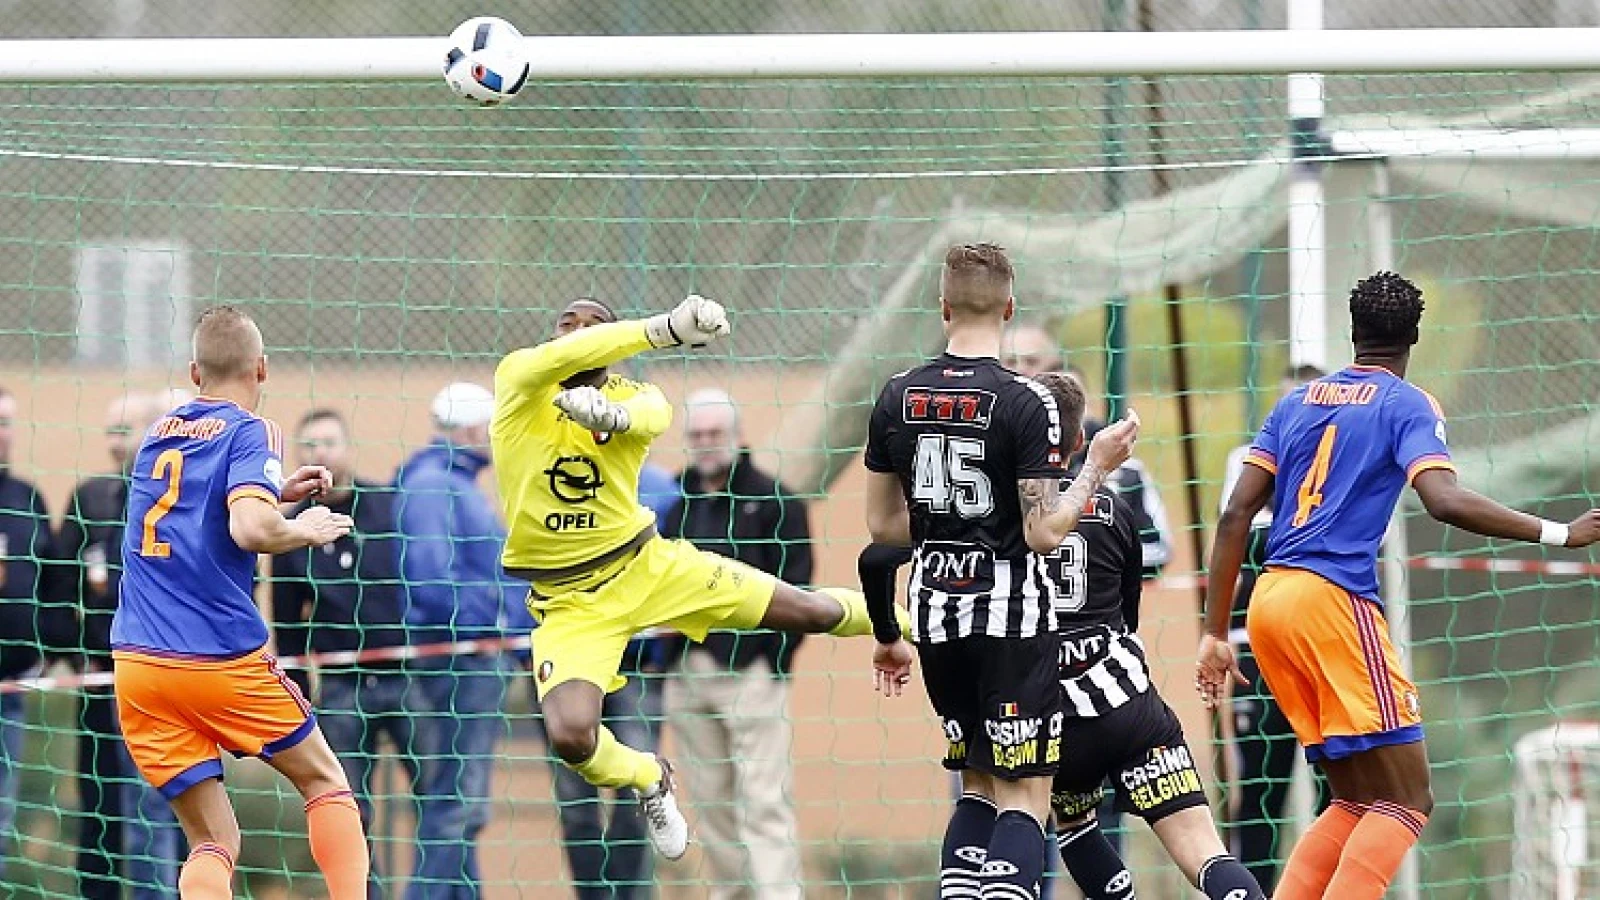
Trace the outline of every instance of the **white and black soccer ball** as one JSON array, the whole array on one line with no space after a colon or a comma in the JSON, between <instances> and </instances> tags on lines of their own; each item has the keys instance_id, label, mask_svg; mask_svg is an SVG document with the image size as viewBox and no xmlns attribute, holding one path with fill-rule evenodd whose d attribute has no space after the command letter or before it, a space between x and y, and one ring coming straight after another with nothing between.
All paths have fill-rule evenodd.
<instances>
[{"instance_id":1,"label":"white and black soccer ball","mask_svg":"<svg viewBox=\"0 0 1600 900\"><path fill-rule=\"evenodd\" d=\"M531 65L524 54L522 34L507 21L494 17L476 17L465 21L452 32L443 68L444 79L458 96L482 106L494 106L509 100L519 92L527 80Z\"/></svg>"}]
</instances>

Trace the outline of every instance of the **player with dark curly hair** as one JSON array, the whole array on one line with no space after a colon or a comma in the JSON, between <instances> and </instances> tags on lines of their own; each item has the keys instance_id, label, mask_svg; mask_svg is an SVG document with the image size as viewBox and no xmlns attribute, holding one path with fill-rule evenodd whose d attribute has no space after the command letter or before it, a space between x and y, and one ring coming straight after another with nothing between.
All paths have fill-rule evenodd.
<instances>
[{"instance_id":1,"label":"player with dark curly hair","mask_svg":"<svg viewBox=\"0 0 1600 900\"><path fill-rule=\"evenodd\" d=\"M1281 399L1263 424L1219 522L1209 570L1206 622L1197 657L1197 687L1208 707L1218 707L1229 676L1244 684L1226 635L1252 518L1271 500L1273 508L1265 571L1257 582L1247 621L1250 643L1267 686L1294 728L1309 760L1326 773L1335 801L1300 838L1275 893L1276 900L1379 900L1427 821L1433 804L1418 696L1390 642L1377 580L1377 549L1403 489L1409 482L1433 519L1480 535L1580 548L1600 540L1600 510L1591 510L1567 525L1511 510L1459 485L1448 451L1443 413L1434 398L1404 379L1412 345L1417 344L1424 297L1415 284L1389 271L1358 281L1348 298L1356 362L1347 368L1304 385Z\"/></svg>"}]
</instances>

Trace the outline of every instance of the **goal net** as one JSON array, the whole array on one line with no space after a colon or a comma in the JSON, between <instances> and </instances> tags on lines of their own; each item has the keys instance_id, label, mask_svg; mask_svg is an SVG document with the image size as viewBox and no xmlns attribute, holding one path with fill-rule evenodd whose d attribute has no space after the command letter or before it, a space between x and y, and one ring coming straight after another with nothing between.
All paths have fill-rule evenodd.
<instances>
[{"instance_id":1,"label":"goal net","mask_svg":"<svg viewBox=\"0 0 1600 900\"><path fill-rule=\"evenodd\" d=\"M1597 883L1596 834L1600 834L1600 810L1596 809L1591 797L1600 785L1600 726L1592 722L1566 722L1530 733L1518 740L1514 752L1517 767L1514 785L1516 799L1513 898L1549 898L1573 900L1594 892Z\"/></svg>"},{"instance_id":2,"label":"goal net","mask_svg":"<svg viewBox=\"0 0 1600 900\"><path fill-rule=\"evenodd\" d=\"M869 404L886 376L938 350L937 270L947 244L977 238L1007 245L1017 264L1020 319L1048 328L1103 402L1109 339L1124 334L1125 396L1147 423L1139 455L1167 500L1177 555L1146 592L1143 630L1164 689L1198 746L1212 733L1189 688L1197 601L1188 533L1213 524L1225 456L1262 418L1288 360L1288 183L1298 165L1315 165L1326 183L1331 329L1351 280L1386 259L1424 285L1429 305L1411 376L1441 399L1467 482L1555 519L1591 504L1600 305L1594 289L1600 172L1573 135L1547 132L1538 152L1490 156L1471 138L1452 149L1374 143L1382 136L1595 128L1600 82L1586 75L1398 75L1328 78L1325 160L1294 162L1280 78L1261 76L529 84L511 107L464 109L441 84L5 85L0 93L0 381L16 401L5 477L37 483L54 529L76 482L112 468L104 445L106 406L123 393L185 386L190 323L209 304L238 304L261 323L273 364L266 406L299 454L295 424L313 407L346 414L360 476L380 484L432 436L429 401L449 381L488 382L500 354L547 338L557 309L576 296L600 297L630 317L664 309L691 290L723 301L733 313L734 337L705 353L641 356L621 368L660 384L676 403L697 387L722 387L736 398L755 461L808 500L817 584L849 584L864 539L859 453ZM1576 851L1547 832L1572 811L1565 750L1543 762L1508 752L1519 737L1597 702L1592 623L1598 611L1587 555L1485 547L1411 513L1406 574L1413 662L1433 749L1438 806L1419 849L1421 889L1428 898L1546 897ZM941 735L921 695L886 703L869 695L864 646L817 637L799 649L777 723L793 733L787 752L756 761L726 750L686 761L685 730L753 725L684 708L673 694L714 676L647 665L644 715L678 761L708 778L781 778L807 895L910 897L929 893L951 786L935 764ZM8 531L0 632L0 746L17 800L14 824L0 818L6 881L20 897L82 897L96 870L126 881L131 861L158 862L114 826L143 814L125 805L108 824L92 805L136 776L98 776L79 753L112 751L114 734L95 741L86 709L105 698L106 660L88 635L108 615L85 578L57 586L52 567L98 566L90 541L60 548ZM553 791L551 761L532 713L530 678L511 657L493 724L492 791L473 807L479 875L491 897L560 897L572 891L558 810L613 814ZM245 760L228 770L245 833L240 883L258 898L319 892L296 798L262 766ZM372 716L353 755L376 763L372 833L382 874L396 889L410 877L421 806L402 762L428 754L395 745ZM721 879L712 856L739 850L739 837L706 839L685 863L611 876L622 882L654 878L667 896L699 896ZM1142 826L1130 824L1127 850L1143 895L1188 896ZM690 820L748 825L736 801L690 790ZM34 604L70 610L76 634L40 634ZM686 465L675 428L651 455L667 471ZM1234 819L1264 819L1292 838L1287 811L1233 810ZM594 833L577 841L608 858L624 853ZM9 515L41 534L47 519L25 508ZM362 674L392 673L391 663L360 656ZM361 648L359 627L321 624ZM1180 433L1182 402L1195 431Z\"/></svg>"}]
</instances>

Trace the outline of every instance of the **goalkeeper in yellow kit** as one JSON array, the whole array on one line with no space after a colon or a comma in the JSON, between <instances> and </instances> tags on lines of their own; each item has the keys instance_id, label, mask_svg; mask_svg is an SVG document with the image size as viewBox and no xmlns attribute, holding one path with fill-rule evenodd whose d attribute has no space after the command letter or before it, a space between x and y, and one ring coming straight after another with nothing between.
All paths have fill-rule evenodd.
<instances>
[{"instance_id":1,"label":"goalkeeper in yellow kit","mask_svg":"<svg viewBox=\"0 0 1600 900\"><path fill-rule=\"evenodd\" d=\"M606 372L608 365L647 350L705 344L730 332L725 310L715 302L692 294L670 312L642 320L618 321L610 308L592 298L573 301L558 316L553 341L508 354L496 370L491 443L509 527L503 562L508 574L531 583L529 606L540 623L533 645L534 670L551 751L594 786L633 788L639 796L653 846L673 860L685 853L689 830L673 796L669 765L657 757L623 745L600 723L603 695L625 684L618 671L626 645L637 632L660 625L701 641L711 629L768 629L853 636L873 633L863 595L847 589L801 590L746 565L657 535L653 513L636 501L638 476L651 442L670 426L672 407L657 387Z\"/></svg>"}]
</instances>

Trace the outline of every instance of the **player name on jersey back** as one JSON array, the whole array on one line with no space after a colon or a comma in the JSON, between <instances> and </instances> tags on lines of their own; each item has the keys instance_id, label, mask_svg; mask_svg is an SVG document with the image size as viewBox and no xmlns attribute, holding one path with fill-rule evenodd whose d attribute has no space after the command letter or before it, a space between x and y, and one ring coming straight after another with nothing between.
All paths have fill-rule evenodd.
<instances>
[{"instance_id":1,"label":"player name on jersey back","mask_svg":"<svg viewBox=\"0 0 1600 900\"><path fill-rule=\"evenodd\" d=\"M914 552L909 590L914 640L936 643L971 636L1021 638L1055 630L1054 586L1045 571L1042 558L1028 550L1023 532L1017 480L1060 476L1061 423L1054 402L1042 387L1003 368L994 359L943 356L896 376L885 385L872 414L866 458L868 469L899 476L910 514Z\"/></svg>"}]
</instances>

